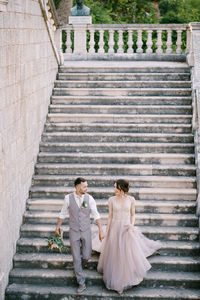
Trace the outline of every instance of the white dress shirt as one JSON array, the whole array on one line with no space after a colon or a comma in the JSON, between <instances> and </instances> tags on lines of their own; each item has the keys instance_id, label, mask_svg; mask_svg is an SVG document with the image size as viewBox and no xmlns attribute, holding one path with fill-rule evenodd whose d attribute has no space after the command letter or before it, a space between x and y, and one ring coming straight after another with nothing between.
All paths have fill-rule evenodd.
<instances>
[{"instance_id":1,"label":"white dress shirt","mask_svg":"<svg viewBox=\"0 0 200 300\"><path fill-rule=\"evenodd\" d=\"M95 202L94 198L90 195L89 196L89 204L91 211L91 215L94 220L100 219L100 216L97 210L96 202ZM69 214L69 194L67 194L64 199L63 207L62 208L60 212L59 217L61 219L65 219ZM74 197L77 204L80 209L80 205L79 198L75 191L74 193ZM83 201L84 195L82 195L81 200L81 206Z\"/></svg>"}]
</instances>

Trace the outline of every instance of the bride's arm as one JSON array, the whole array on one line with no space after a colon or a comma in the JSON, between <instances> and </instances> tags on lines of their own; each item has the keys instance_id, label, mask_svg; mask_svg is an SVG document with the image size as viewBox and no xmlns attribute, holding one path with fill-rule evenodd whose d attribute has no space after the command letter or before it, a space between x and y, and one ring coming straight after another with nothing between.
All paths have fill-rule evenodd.
<instances>
[{"instance_id":1,"label":"bride's arm","mask_svg":"<svg viewBox=\"0 0 200 300\"><path fill-rule=\"evenodd\" d=\"M107 222L106 233L107 235L110 225L113 215L113 208L111 199L109 199L109 214Z\"/></svg>"},{"instance_id":2,"label":"bride's arm","mask_svg":"<svg viewBox=\"0 0 200 300\"><path fill-rule=\"evenodd\" d=\"M135 201L132 201L130 211L130 221L131 225L133 225L134 227L135 219Z\"/></svg>"}]
</instances>

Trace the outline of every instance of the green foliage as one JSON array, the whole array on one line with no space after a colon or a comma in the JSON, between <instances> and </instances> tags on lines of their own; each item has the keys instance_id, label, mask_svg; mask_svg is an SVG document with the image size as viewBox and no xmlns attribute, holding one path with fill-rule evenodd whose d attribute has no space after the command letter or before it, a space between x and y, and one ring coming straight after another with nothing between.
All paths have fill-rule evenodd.
<instances>
[{"instance_id":1,"label":"green foliage","mask_svg":"<svg viewBox=\"0 0 200 300\"><path fill-rule=\"evenodd\" d=\"M54 0L55 8L57 9L61 0Z\"/></svg>"},{"instance_id":2,"label":"green foliage","mask_svg":"<svg viewBox=\"0 0 200 300\"><path fill-rule=\"evenodd\" d=\"M129 24L134 23L138 24L167 23L179 23L200 22L200 0L160 0L159 4L159 8L161 15L160 21L156 16L155 9L153 5L153 1L149 0L85 0L84 4L90 7L92 18L92 24L110 24L114 23L123 24ZM58 7L60 0L54 0L56 8ZM73 0L73 5L76 5L76 0Z\"/></svg>"},{"instance_id":3,"label":"green foliage","mask_svg":"<svg viewBox=\"0 0 200 300\"><path fill-rule=\"evenodd\" d=\"M91 0L84 0L84 4L90 7L92 18L93 24L109 24L116 23L120 24L135 23L158 23L158 19L156 17L155 10L153 6L152 1L148 0ZM73 0L73 5L76 5L76 0Z\"/></svg>"},{"instance_id":4,"label":"green foliage","mask_svg":"<svg viewBox=\"0 0 200 300\"><path fill-rule=\"evenodd\" d=\"M200 1L198 0L161 0L159 6L160 12L162 16L160 23L183 23L196 22L200 22Z\"/></svg>"}]
</instances>

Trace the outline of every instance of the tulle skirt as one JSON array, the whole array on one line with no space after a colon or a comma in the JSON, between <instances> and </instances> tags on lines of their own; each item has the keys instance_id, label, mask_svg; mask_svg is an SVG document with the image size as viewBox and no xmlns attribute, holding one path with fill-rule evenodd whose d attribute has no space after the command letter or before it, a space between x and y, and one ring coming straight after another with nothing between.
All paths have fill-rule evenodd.
<instances>
[{"instance_id":1,"label":"tulle skirt","mask_svg":"<svg viewBox=\"0 0 200 300\"><path fill-rule=\"evenodd\" d=\"M106 237L101 244L97 234L92 241L92 246L93 250L100 252L100 255L97 270L101 273L103 273L103 279L105 284L108 289L119 291L129 288L140 283L146 275L147 271L151 268L151 266L146 257L151 255L162 246L160 242L151 240L145 237L141 232L138 227L134 227L126 222L113 219Z\"/></svg>"}]
</instances>

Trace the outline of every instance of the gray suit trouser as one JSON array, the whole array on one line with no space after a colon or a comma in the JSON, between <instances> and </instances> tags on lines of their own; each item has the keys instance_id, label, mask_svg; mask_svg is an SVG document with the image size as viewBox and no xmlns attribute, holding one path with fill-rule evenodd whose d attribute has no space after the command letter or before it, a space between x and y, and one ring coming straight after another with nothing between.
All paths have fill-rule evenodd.
<instances>
[{"instance_id":1,"label":"gray suit trouser","mask_svg":"<svg viewBox=\"0 0 200 300\"><path fill-rule=\"evenodd\" d=\"M82 285L83 284L85 283L85 278L83 273L82 264L82 258L87 261L88 260L90 259L92 250L91 231L90 229L84 232L77 232L70 229L69 235L70 239L70 243L73 259L74 269L76 276L78 284ZM81 245L82 247L82 257L81 256Z\"/></svg>"}]
</instances>

